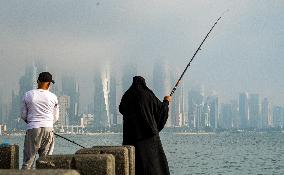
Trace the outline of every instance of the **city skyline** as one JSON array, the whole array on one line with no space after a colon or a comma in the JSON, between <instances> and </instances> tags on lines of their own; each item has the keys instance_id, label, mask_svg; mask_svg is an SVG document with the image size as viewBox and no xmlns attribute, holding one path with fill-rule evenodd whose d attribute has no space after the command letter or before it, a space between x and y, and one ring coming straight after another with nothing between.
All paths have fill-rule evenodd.
<instances>
[{"instance_id":1,"label":"city skyline","mask_svg":"<svg viewBox=\"0 0 284 175\"><path fill-rule=\"evenodd\" d=\"M48 2L29 0L24 2L16 1L0 1L0 71L1 75L0 90L4 101L10 100L10 89L19 88L17 78L24 73L25 65L35 59L41 59L48 64L48 70L53 73L56 78L64 74L73 74L81 85L83 93L80 98L84 97L86 102L92 99L87 95L93 91L89 84L92 80L89 76L105 65L106 61L111 63L114 71L118 74L122 74L121 67L126 64L133 63L137 64L137 73L145 77L151 88L153 83L149 82L154 64L160 60L164 60L169 63L169 69L179 75L214 22L223 12L229 9L218 23L192 63L182 82L185 88L202 85L209 89L215 89L221 98L228 101L237 93L244 91L262 94L282 106L284 105L284 81L282 75L284 74L283 49L284 38L282 34L284 27L283 1L259 1L255 0L227 1L223 0L214 2L209 0L201 1L166 1L145 2L140 0L133 2L128 0L120 2L112 0L98 3L88 0L83 2L73 1L56 1Z\"/></svg>"},{"instance_id":2,"label":"city skyline","mask_svg":"<svg viewBox=\"0 0 284 175\"><path fill-rule=\"evenodd\" d=\"M222 128L226 129L237 128L241 129L254 128L258 129L284 126L284 106L273 104L273 100L254 92L242 92L235 95L229 102L221 100L219 94L215 93L205 93L205 86L193 87L186 89L182 84L174 95L173 101L170 105L169 117L167 122L166 127L183 127L194 128L198 130L203 130L207 128L215 129ZM118 124L122 124L122 118L118 111L118 105L120 102L120 98L130 85L131 83L130 79L137 71L134 65L124 66L130 69L125 69L122 77L116 77L116 72L112 71L109 63L105 67L92 76L94 81L90 83L90 87L93 87L94 93L88 95L93 96L93 100L88 103L91 108L83 108L80 98L82 91L77 79L71 75L64 75L51 90L59 97L60 113L59 125L65 126L72 125L81 126L83 122L94 128L109 128ZM19 118L20 100L24 92L36 88L36 80L37 76L41 71L45 71L48 66L39 62L34 62L31 66L27 63L25 74L20 76L18 81L20 86L19 91L13 90L11 92L12 103L6 104L0 98L0 113L2 122L8 124L9 127L23 129L23 123ZM174 81L173 72L169 71L167 75L167 64L153 66L153 73L152 82L154 87L153 92L161 96L168 87L170 83Z\"/></svg>"}]
</instances>

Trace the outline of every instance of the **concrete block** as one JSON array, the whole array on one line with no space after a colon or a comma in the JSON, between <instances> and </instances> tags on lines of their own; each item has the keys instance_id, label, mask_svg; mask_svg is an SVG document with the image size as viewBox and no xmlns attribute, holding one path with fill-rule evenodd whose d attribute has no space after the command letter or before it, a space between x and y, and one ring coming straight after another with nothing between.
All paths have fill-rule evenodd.
<instances>
[{"instance_id":1,"label":"concrete block","mask_svg":"<svg viewBox=\"0 0 284 175\"><path fill-rule=\"evenodd\" d=\"M113 148L126 147L128 150L128 155L129 161L128 159L129 165L129 175L135 175L135 147L131 145L124 145L122 146L95 146L96 148L109 147L107 148L111 147ZM87 151L86 149L85 151Z\"/></svg>"},{"instance_id":2,"label":"concrete block","mask_svg":"<svg viewBox=\"0 0 284 175\"><path fill-rule=\"evenodd\" d=\"M1 147L0 150L0 169L19 169L19 146L17 145L6 145L8 146Z\"/></svg>"},{"instance_id":3,"label":"concrete block","mask_svg":"<svg viewBox=\"0 0 284 175\"><path fill-rule=\"evenodd\" d=\"M128 154L129 170L129 175L135 175L135 147L131 145L125 145L121 146L94 146L98 148L104 147L111 148L109 147L115 148L119 148L124 147L128 149Z\"/></svg>"},{"instance_id":4,"label":"concrete block","mask_svg":"<svg viewBox=\"0 0 284 175\"><path fill-rule=\"evenodd\" d=\"M75 162L76 170L82 175L115 175L115 159L113 155L109 154L83 154L79 155L79 154L74 157L75 158Z\"/></svg>"},{"instance_id":5,"label":"concrete block","mask_svg":"<svg viewBox=\"0 0 284 175\"><path fill-rule=\"evenodd\" d=\"M43 156L38 159L37 158L36 165L36 169L73 169L73 168L75 164L74 159L74 155L72 154L68 155L53 155Z\"/></svg>"},{"instance_id":6,"label":"concrete block","mask_svg":"<svg viewBox=\"0 0 284 175\"><path fill-rule=\"evenodd\" d=\"M90 174L99 175L114 175L115 173L115 159L113 155L109 154L76 154L78 155L72 154L74 155L54 155L44 156L40 158L36 161L36 168L39 169L74 169L78 171L81 175L92 175Z\"/></svg>"},{"instance_id":7,"label":"concrete block","mask_svg":"<svg viewBox=\"0 0 284 175\"><path fill-rule=\"evenodd\" d=\"M88 148L85 148L81 149L75 152L75 154L101 154L101 150L99 149Z\"/></svg>"},{"instance_id":8,"label":"concrete block","mask_svg":"<svg viewBox=\"0 0 284 175\"><path fill-rule=\"evenodd\" d=\"M135 175L135 147L131 145L122 145L128 149L129 165L129 175Z\"/></svg>"},{"instance_id":9,"label":"concrete block","mask_svg":"<svg viewBox=\"0 0 284 175\"><path fill-rule=\"evenodd\" d=\"M129 175L129 165L128 150L126 147L120 146L95 146L91 148L80 149L74 154L99 154L97 153L104 154L112 154L115 158L115 173L119 175Z\"/></svg>"},{"instance_id":10,"label":"concrete block","mask_svg":"<svg viewBox=\"0 0 284 175\"><path fill-rule=\"evenodd\" d=\"M81 175L75 170L68 170L56 169L58 170L52 169L48 169L44 170L0 170L0 174L3 175Z\"/></svg>"}]
</instances>

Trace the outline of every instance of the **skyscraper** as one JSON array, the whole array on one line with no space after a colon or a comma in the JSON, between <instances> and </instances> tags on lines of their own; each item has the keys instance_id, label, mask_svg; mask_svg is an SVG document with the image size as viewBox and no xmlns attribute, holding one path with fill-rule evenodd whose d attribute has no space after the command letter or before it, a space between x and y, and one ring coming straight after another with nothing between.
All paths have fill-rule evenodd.
<instances>
[{"instance_id":1,"label":"skyscraper","mask_svg":"<svg viewBox=\"0 0 284 175\"><path fill-rule=\"evenodd\" d=\"M262 102L261 115L261 128L265 128L272 127L272 108L271 104L268 99L269 98L264 98Z\"/></svg>"},{"instance_id":2,"label":"skyscraper","mask_svg":"<svg viewBox=\"0 0 284 175\"><path fill-rule=\"evenodd\" d=\"M2 104L2 122L6 124L10 121L9 115L11 107L11 105L9 104Z\"/></svg>"},{"instance_id":3,"label":"skyscraper","mask_svg":"<svg viewBox=\"0 0 284 175\"><path fill-rule=\"evenodd\" d=\"M201 130L203 129L205 125L205 121L203 117L204 117L203 112L204 107L203 104L199 104L198 106L196 103L196 115L194 120L195 122L195 127L197 130Z\"/></svg>"},{"instance_id":4,"label":"skyscraper","mask_svg":"<svg viewBox=\"0 0 284 175\"><path fill-rule=\"evenodd\" d=\"M69 115L70 107L70 96L66 96L67 95L63 96L59 96L58 98L59 104L59 111L60 109L59 113L58 126L67 125L69 125L69 122L70 118L69 120L70 114Z\"/></svg>"},{"instance_id":5,"label":"skyscraper","mask_svg":"<svg viewBox=\"0 0 284 175\"><path fill-rule=\"evenodd\" d=\"M252 94L250 95L249 104L249 109L250 127L253 128L259 128L260 126L261 117L260 114L261 109L260 98L258 94Z\"/></svg>"},{"instance_id":6,"label":"skyscraper","mask_svg":"<svg viewBox=\"0 0 284 175\"><path fill-rule=\"evenodd\" d=\"M221 119L222 123L221 121L222 125L221 123L222 128L227 129L228 129L232 128L233 122L233 117L232 119L233 113L232 105L230 104L222 104L221 107Z\"/></svg>"},{"instance_id":7,"label":"skyscraper","mask_svg":"<svg viewBox=\"0 0 284 175\"><path fill-rule=\"evenodd\" d=\"M238 126L242 129L248 128L249 126L249 109L248 98L248 94L244 92L244 93L239 94L239 110L240 126Z\"/></svg>"},{"instance_id":8,"label":"skyscraper","mask_svg":"<svg viewBox=\"0 0 284 175\"><path fill-rule=\"evenodd\" d=\"M80 121L79 116L79 87L78 83L73 76L67 76L67 75L62 77L62 95L65 96L69 96L70 98L70 102L69 115L69 125L78 125Z\"/></svg>"},{"instance_id":9,"label":"skyscraper","mask_svg":"<svg viewBox=\"0 0 284 175\"><path fill-rule=\"evenodd\" d=\"M12 90L12 96L11 111L9 113L10 119L7 124L8 124L8 128L13 130L14 129L19 129L18 126L20 110L21 100L20 96L16 94L14 90Z\"/></svg>"},{"instance_id":10,"label":"skyscraper","mask_svg":"<svg viewBox=\"0 0 284 175\"><path fill-rule=\"evenodd\" d=\"M110 69L108 64L106 67L102 69L102 71L96 74L95 77L95 88L94 107L94 114L95 120L94 127L104 127L102 128L110 127L111 125L110 106Z\"/></svg>"},{"instance_id":11,"label":"skyscraper","mask_svg":"<svg viewBox=\"0 0 284 175\"><path fill-rule=\"evenodd\" d=\"M189 91L188 98L188 124L190 128L195 128L199 126L198 124L199 122L197 114L197 107L201 105L203 105L203 99L204 97L203 88L200 88L196 89L191 89L193 90Z\"/></svg>"},{"instance_id":12,"label":"skyscraper","mask_svg":"<svg viewBox=\"0 0 284 175\"><path fill-rule=\"evenodd\" d=\"M210 115L210 126L213 130L214 129L218 128L219 124L219 103L218 96L210 96L209 99Z\"/></svg>"},{"instance_id":13,"label":"skyscraper","mask_svg":"<svg viewBox=\"0 0 284 175\"><path fill-rule=\"evenodd\" d=\"M112 121L111 124L113 125L117 125L118 123L117 109L118 111L117 104L117 92L116 79L113 73L110 79L110 113Z\"/></svg>"},{"instance_id":14,"label":"skyscraper","mask_svg":"<svg viewBox=\"0 0 284 175\"><path fill-rule=\"evenodd\" d=\"M155 63L153 71L153 90L158 98L162 101L165 95L170 93L171 78L173 78L170 75L170 71L168 65L165 61L160 61Z\"/></svg>"},{"instance_id":15,"label":"skyscraper","mask_svg":"<svg viewBox=\"0 0 284 175\"><path fill-rule=\"evenodd\" d=\"M169 117L171 117L171 126L178 127L184 126L185 124L185 117L184 110L185 112L184 99L184 89L182 85L175 91L175 92L173 101L170 104L170 108L171 108Z\"/></svg>"},{"instance_id":16,"label":"skyscraper","mask_svg":"<svg viewBox=\"0 0 284 175\"><path fill-rule=\"evenodd\" d=\"M203 128L206 129L204 128L209 128L210 126L210 112L211 114L210 107L208 101L208 100L204 103L203 110L203 115L202 113L203 119L202 117L203 121Z\"/></svg>"},{"instance_id":17,"label":"skyscraper","mask_svg":"<svg viewBox=\"0 0 284 175\"><path fill-rule=\"evenodd\" d=\"M162 101L163 101L164 96L170 93L170 89L171 81L172 77L168 65L164 60L159 60L161 61L157 61L154 65L153 72L153 91L158 98ZM179 92L179 90L176 91L174 99L172 103L170 103L169 110L169 114L167 122L165 126L167 127L171 127L177 125L178 125L179 121L179 97L181 92Z\"/></svg>"},{"instance_id":18,"label":"skyscraper","mask_svg":"<svg viewBox=\"0 0 284 175\"><path fill-rule=\"evenodd\" d=\"M239 107L238 100L231 100L230 102L232 110L232 127L235 128L239 128L240 119L239 118Z\"/></svg>"},{"instance_id":19,"label":"skyscraper","mask_svg":"<svg viewBox=\"0 0 284 175\"><path fill-rule=\"evenodd\" d=\"M284 124L284 111L283 107L279 106L274 106L273 109L273 126L279 128L283 128Z\"/></svg>"}]
</instances>

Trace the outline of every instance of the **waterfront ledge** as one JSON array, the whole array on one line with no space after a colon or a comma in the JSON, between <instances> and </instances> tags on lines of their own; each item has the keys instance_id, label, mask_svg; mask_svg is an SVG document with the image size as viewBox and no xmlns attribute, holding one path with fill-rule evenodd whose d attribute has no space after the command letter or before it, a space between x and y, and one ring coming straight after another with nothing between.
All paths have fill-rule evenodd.
<instances>
[{"instance_id":1,"label":"waterfront ledge","mask_svg":"<svg viewBox=\"0 0 284 175\"><path fill-rule=\"evenodd\" d=\"M95 174L102 175L135 175L135 148L132 146L95 146L91 148L86 148L78 150L75 154L50 155L39 158L36 162L36 169L24 171L25 170L19 170L19 149L18 145L8 145L0 148L0 174L7 175L11 174L20 175L20 174L25 175L27 174L32 175L42 174L67 175L78 175L76 174L87 175Z\"/></svg>"}]
</instances>

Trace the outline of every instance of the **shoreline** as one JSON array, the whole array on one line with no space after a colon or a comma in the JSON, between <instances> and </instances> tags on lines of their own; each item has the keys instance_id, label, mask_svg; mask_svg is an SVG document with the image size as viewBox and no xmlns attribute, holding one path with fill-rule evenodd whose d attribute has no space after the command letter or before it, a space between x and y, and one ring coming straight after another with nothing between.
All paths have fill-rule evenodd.
<instances>
[{"instance_id":1,"label":"shoreline","mask_svg":"<svg viewBox=\"0 0 284 175\"><path fill-rule=\"evenodd\" d=\"M169 133L177 135L212 135L226 133L238 134L245 133L283 133L284 135L284 131L248 131L240 130L238 131L231 131L213 132L208 132L202 131L198 132L194 131L186 131L182 132L178 131L163 131L159 134L165 134ZM57 134L62 135L74 135L72 136L81 135L91 135L89 136L96 135L121 135L124 133L120 132L97 132L79 133L62 133L58 132ZM19 133L8 133L0 135L0 137L18 136L25 136L25 132L21 132Z\"/></svg>"}]
</instances>

